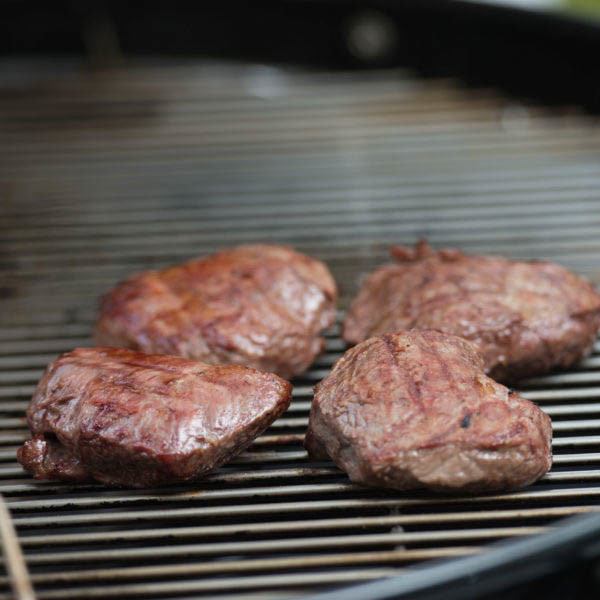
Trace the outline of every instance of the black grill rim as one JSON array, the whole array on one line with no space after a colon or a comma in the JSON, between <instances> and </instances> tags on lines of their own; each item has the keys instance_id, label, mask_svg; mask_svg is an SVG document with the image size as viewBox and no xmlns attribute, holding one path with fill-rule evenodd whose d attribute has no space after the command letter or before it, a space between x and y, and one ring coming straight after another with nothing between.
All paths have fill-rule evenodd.
<instances>
[{"instance_id":1,"label":"black grill rim","mask_svg":"<svg viewBox=\"0 0 600 600\"><path fill-rule=\"evenodd\" d=\"M467 600L481 597L485 594L501 592L519 584L524 584L561 571L577 563L594 559L600 556L600 513L564 518L555 530L518 541L502 541L491 545L488 551L468 557L434 562L428 566L416 567L412 572L364 584L352 586L330 592L303 596L303 600L392 600L399 598L406 600Z\"/></svg>"}]
</instances>

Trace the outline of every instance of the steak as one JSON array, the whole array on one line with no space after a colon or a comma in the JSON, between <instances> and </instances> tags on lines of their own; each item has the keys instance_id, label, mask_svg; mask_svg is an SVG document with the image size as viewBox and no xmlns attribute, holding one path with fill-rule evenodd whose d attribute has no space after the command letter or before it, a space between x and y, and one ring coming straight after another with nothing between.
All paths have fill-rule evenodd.
<instances>
[{"instance_id":1,"label":"steak","mask_svg":"<svg viewBox=\"0 0 600 600\"><path fill-rule=\"evenodd\" d=\"M335 283L326 266L321 262L283 246L245 245L163 270L140 273L118 285L103 298L94 336L96 344L132 348L143 352L183 356L213 364L240 364L276 373L286 378L302 374L323 350L325 341L317 334L334 322L337 293Z\"/></svg>"},{"instance_id":2,"label":"steak","mask_svg":"<svg viewBox=\"0 0 600 600\"><path fill-rule=\"evenodd\" d=\"M466 255L455 249L447 249L437 252L421 241L414 250L395 246L391 251L397 262L377 269L368 277L351 306L343 326L343 338L350 345L371 337L411 328L432 329L463 337L475 343L483 354L486 372L495 379L506 382L533 375L545 373L554 368L566 368L582 358L592 348L600 323L600 296L593 286L557 264L537 261L517 261L499 257Z\"/></svg>"},{"instance_id":3,"label":"steak","mask_svg":"<svg viewBox=\"0 0 600 600\"><path fill-rule=\"evenodd\" d=\"M350 349L335 364L330 374L316 386L305 445L313 459L330 458L356 482L374 486L403 490L422 487L449 492L475 492L501 490L527 485L542 476L551 466L551 423L549 417L535 405L485 375L483 358L472 343L458 337L428 330L411 330L371 338Z\"/></svg>"},{"instance_id":4,"label":"steak","mask_svg":"<svg viewBox=\"0 0 600 600\"><path fill-rule=\"evenodd\" d=\"M291 384L272 374L241 366L215 366L182 358L143 354L128 349L108 348L86 348L64 354L48 366L36 389L27 413L28 424L34 436L18 450L18 461L37 479L58 479L74 481L98 481L110 486L145 487L195 480L227 461L245 448L288 408L291 395Z\"/></svg>"}]
</instances>

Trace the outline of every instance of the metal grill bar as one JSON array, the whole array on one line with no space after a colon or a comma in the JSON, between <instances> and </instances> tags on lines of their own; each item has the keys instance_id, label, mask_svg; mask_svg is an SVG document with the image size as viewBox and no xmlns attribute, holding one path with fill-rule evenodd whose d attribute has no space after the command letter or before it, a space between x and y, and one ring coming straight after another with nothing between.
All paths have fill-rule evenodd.
<instances>
[{"instance_id":1,"label":"metal grill bar","mask_svg":"<svg viewBox=\"0 0 600 600\"><path fill-rule=\"evenodd\" d=\"M557 526L563 516L600 511L600 341L593 354L572 370L522 382L522 393L551 414L554 431L555 466L545 478L528 488L507 493L459 497L374 490L356 485L329 463L310 463L302 446L314 386L345 349L337 326L328 332L326 352L296 384L290 410L238 458L198 484L151 490L106 490L102 486L33 481L14 460L17 447L29 435L22 417L44 366L61 352L88 345L99 294L134 271L162 266L242 241L282 241L327 260L341 286L342 307L353 294L360 275L386 260L387 245L422 238L471 250L557 260L600 283L597 189L600 134L596 121L573 112L517 107L490 91L460 91L449 82L419 82L398 71L356 75L268 72L277 85L273 96L255 94L264 85L264 67L171 65L134 68L105 82L69 76L53 83L40 95L0 96L0 106L9 118L0 120L4 216L0 226L0 430L0 491L5 495L39 598L177 598L210 596L225 599L285 598L312 590L406 572L418 561L483 552L491 541L537 534ZM8 579L0 577L0 598L9 598Z\"/></svg>"},{"instance_id":2,"label":"metal grill bar","mask_svg":"<svg viewBox=\"0 0 600 600\"><path fill-rule=\"evenodd\" d=\"M120 224L111 226L110 219L115 217L114 211L95 216L95 225L68 225L69 217L48 216L44 227L32 228L28 233L31 239L23 239L8 227L10 220L6 224L6 235L14 239L12 246L21 253L36 256L42 250L54 251L58 244L63 252L68 248L77 250L90 249L86 242L96 243L98 248L103 241L117 242L119 250L127 246L150 247L155 243L178 236L177 243L185 248L189 241L205 243L234 228L241 229L240 234L252 238L267 225L277 226L292 232L298 227L315 227L317 232L323 232L328 225L339 224L334 203L328 207L315 201L316 207L307 215L305 210L291 211L295 223L282 222L282 215L272 214L277 210L276 205L259 208L242 205L226 225L218 220L218 209L207 210L191 209L182 210L182 218L191 220L186 222L161 220L162 211L158 210L119 210ZM490 205L482 207L475 205L466 210L454 210L445 202L440 202L436 212L445 220L444 227L463 241L465 217L469 216L479 235L497 236L509 227L526 231L540 221L535 212L538 203L530 201L547 197L545 226L558 234L562 225L582 226L582 235L593 231L584 215L577 213L564 215L560 208L566 199L573 203L573 209L590 209L597 198L594 186L580 193L574 199L572 190L544 190L534 192L534 198L522 191L518 191L519 198L500 207L491 203L496 197L490 195ZM371 218L378 228L385 226L392 228L399 236L412 234L410 224L396 214L397 198L389 198L391 192L386 190ZM424 218L426 214L415 200L415 204L404 209L412 218ZM369 233L357 224L340 229L344 233L356 232ZM527 209L519 210L519 205L524 199L531 202ZM360 202L347 201L347 208L360 208ZM192 221L202 217L202 223L198 225Z\"/></svg>"},{"instance_id":3,"label":"metal grill bar","mask_svg":"<svg viewBox=\"0 0 600 600\"><path fill-rule=\"evenodd\" d=\"M174 582L131 585L113 586L70 588L69 593L72 598L127 597L145 597L168 593L197 592L217 592L250 589L263 589L300 586L311 587L328 584L352 583L387 577L400 573L400 569L384 568L372 569L355 569L325 574L313 573L309 579L304 574L298 575L290 574L269 576L221 578L213 580L184 580L178 579ZM45 591L37 594L38 600L51 600L63 598L63 590L57 591ZM0 600L13 600L7 595L0 595Z\"/></svg>"},{"instance_id":4,"label":"metal grill bar","mask_svg":"<svg viewBox=\"0 0 600 600\"><path fill-rule=\"evenodd\" d=\"M327 548L341 550L366 546L394 545L414 543L451 542L475 540L485 540L502 539L515 536L523 536L541 533L547 529L543 527L521 527L514 527L450 530L416 533L403 533L365 534L353 536L342 535L325 537L297 537L292 540L277 540L227 543L213 542L206 544L181 544L169 547L138 547L131 549L65 552L53 551L49 553L27 554L27 561L29 565L52 564L66 565L70 563L79 564L86 562L138 560L146 558L159 558L212 556L216 554L225 556L239 554L297 552Z\"/></svg>"},{"instance_id":5,"label":"metal grill bar","mask_svg":"<svg viewBox=\"0 0 600 600\"><path fill-rule=\"evenodd\" d=\"M476 546L461 546L451 548L419 550L396 550L373 553L357 553L338 555L322 555L280 559L258 559L242 561L229 561L225 563L178 565L173 565L162 567L126 567L111 571L93 570L77 571L66 573L51 573L35 576L34 583L52 583L102 580L109 577L114 579L143 578L155 578L159 576L166 576L225 573L234 573L238 571L276 571L312 567L351 566L357 564L382 563L391 563L468 555L482 549Z\"/></svg>"},{"instance_id":6,"label":"metal grill bar","mask_svg":"<svg viewBox=\"0 0 600 600\"><path fill-rule=\"evenodd\" d=\"M317 514L324 511L346 511L350 510L365 511L376 509L401 510L411 510L433 506L456 505L462 506L472 504L491 505L511 503L521 504L525 501L559 503L572 501L598 503L594 499L600 495L600 487L536 490L475 497L408 499L365 498L357 499L315 500L310 503L294 502L190 508L169 508L167 516L164 509L158 510L138 510L104 513L45 515L40 517L30 516L14 519L15 525L21 528L49 527L115 523L128 523L172 519L238 517L280 515L292 515L296 513ZM11 505L13 512L43 510L43 511L78 507L97 508L105 507L104 498L96 498L82 504L75 499L71 501L66 500L14 501ZM160 502L169 497L143 497L140 502ZM131 497L126 497L121 504L129 502L139 504ZM330 492L341 491L335 488L329 488Z\"/></svg>"},{"instance_id":7,"label":"metal grill bar","mask_svg":"<svg viewBox=\"0 0 600 600\"><path fill-rule=\"evenodd\" d=\"M503 510L411 515L393 515L389 516L302 520L273 523L264 522L241 525L220 525L216 528L211 526L145 530L43 535L31 535L21 538L21 543L24 548L47 545L108 542L113 541L161 539L175 535L180 538L201 537L222 537L241 532L265 534L277 532L298 532L319 531L365 527L390 527L401 525L432 524L505 520L512 519L517 520L538 518L544 519L596 511L600 511L600 506L589 505L573 507L556 507L537 509Z\"/></svg>"}]
</instances>

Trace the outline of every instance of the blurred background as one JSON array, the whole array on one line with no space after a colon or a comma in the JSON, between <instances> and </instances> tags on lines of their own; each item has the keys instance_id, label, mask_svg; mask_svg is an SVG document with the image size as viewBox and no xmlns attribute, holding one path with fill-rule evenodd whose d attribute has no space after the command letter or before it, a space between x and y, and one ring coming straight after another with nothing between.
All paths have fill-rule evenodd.
<instances>
[{"instance_id":1,"label":"blurred background","mask_svg":"<svg viewBox=\"0 0 600 600\"><path fill-rule=\"evenodd\" d=\"M341 290L340 308L347 306L363 274L386 260L388 246L425 238L437 246L560 262L600 284L600 2L594 0L464 1L421 0L373 1L296 0L202 3L0 0L0 376L0 490L10 502L40 597L196 598L202 594L249 599L291 597L319 587L352 583L398 573L426 558L461 556L492 541L536 532L559 517L596 507L600 488L599 355L593 356L574 373L544 378L526 396L545 403L557 421L555 453L564 453L550 475L528 492L455 504L414 493L401 511L385 492L359 492L329 465L309 464L301 445L313 387L344 349L335 328L328 335L327 353L296 387L291 417L280 420L237 465L177 497L163 491L144 495L44 484L27 479L14 460L15 447L27 436L21 417L44 366L60 352L88 344L99 295L133 272L169 265L231 245L256 241L285 243L327 262ZM598 584L600 568L585 564L509 597L586 598L585 588ZM349 523L328 521L328 536L352 534L351 543L321 539L311 520L328 516L359 518ZM307 519L293 534L285 534L290 519ZM205 528L192 533L186 511ZM226 530L246 519L252 523L229 535ZM159 533L167 524L185 528L178 532ZM403 525L373 520L382 515ZM9 598L4 577L0 596ZM226 529L206 533L216 523Z\"/></svg>"},{"instance_id":2,"label":"blurred background","mask_svg":"<svg viewBox=\"0 0 600 600\"><path fill-rule=\"evenodd\" d=\"M4 216L0 250L4 276L1 292L4 299L19 298L1 318L14 323L90 319L99 293L134 270L168 264L230 244L257 240L286 242L329 262L341 286L343 304L355 288L358 275L386 258L387 246L426 237L438 245L457 245L467 250L557 259L596 279L599 211L596 202L600 135L595 115L600 109L600 3L589 0L500 2L410 1L383 2L329 1L225 2L185 8L160 2L128 3L102 1L55 2L2 1L0 80L0 200ZM44 315L28 308L44 296Z\"/></svg>"}]
</instances>

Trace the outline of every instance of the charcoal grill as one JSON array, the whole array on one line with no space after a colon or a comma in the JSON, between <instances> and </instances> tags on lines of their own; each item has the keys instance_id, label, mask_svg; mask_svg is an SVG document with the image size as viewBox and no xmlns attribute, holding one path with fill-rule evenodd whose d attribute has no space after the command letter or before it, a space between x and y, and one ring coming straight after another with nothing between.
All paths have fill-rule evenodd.
<instances>
[{"instance_id":1,"label":"charcoal grill","mask_svg":"<svg viewBox=\"0 0 600 600\"><path fill-rule=\"evenodd\" d=\"M555 463L550 473L527 489L485 496L445 497L424 492L394 493L355 486L330 463L309 463L302 446L313 386L343 352L338 324L327 333L327 351L306 375L296 380L291 408L249 450L205 480L189 486L136 491L32 481L15 462L16 447L28 436L22 416L44 366L61 352L89 344L98 295L133 271L162 266L239 242L285 242L328 262L340 286L342 311L364 273L385 260L388 245L425 237L435 245L458 245L464 250L557 261L600 283L600 130L596 120L573 109L552 109L517 103L489 89L464 89L450 80L420 80L401 70L384 70L367 73L313 73L254 65L174 61L149 64L136 62L119 71L93 77L66 63L16 65L15 72L31 71L30 82L7 86L0 95L0 195L2 200L0 334L0 490L8 505L38 598L286 598L415 572L430 560L485 556L493 542L540 538L544 532L568 530L563 518L600 511L600 346L575 369L522 382L521 391L553 417ZM0 578L0 599L12 598L6 572Z\"/></svg>"}]
</instances>

